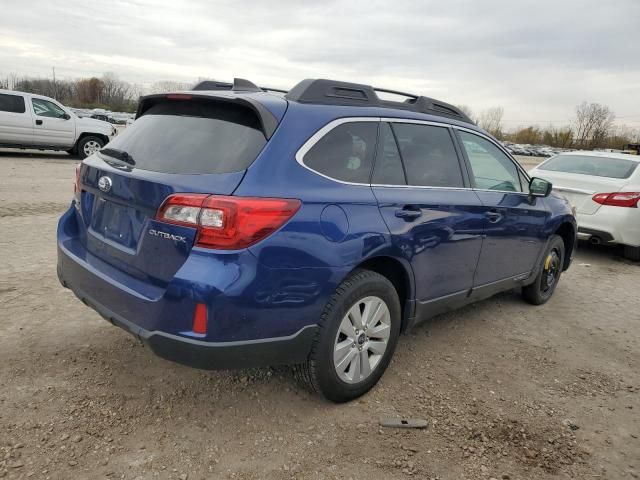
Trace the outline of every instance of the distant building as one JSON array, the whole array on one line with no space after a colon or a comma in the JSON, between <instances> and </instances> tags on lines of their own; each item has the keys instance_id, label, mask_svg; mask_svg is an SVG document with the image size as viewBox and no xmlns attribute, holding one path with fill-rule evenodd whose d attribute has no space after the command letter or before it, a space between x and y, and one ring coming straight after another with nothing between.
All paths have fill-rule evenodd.
<instances>
[{"instance_id":1,"label":"distant building","mask_svg":"<svg viewBox=\"0 0 640 480\"><path fill-rule=\"evenodd\" d=\"M631 150L635 152L635 154L640 155L640 143L636 143L634 144L628 144L625 149L626 150Z\"/></svg>"}]
</instances>

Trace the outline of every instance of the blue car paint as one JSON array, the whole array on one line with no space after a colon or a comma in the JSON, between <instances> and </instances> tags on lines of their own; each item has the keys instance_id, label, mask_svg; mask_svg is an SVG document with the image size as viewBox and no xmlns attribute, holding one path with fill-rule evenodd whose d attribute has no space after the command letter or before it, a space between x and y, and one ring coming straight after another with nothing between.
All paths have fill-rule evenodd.
<instances>
[{"instance_id":1,"label":"blue car paint","mask_svg":"<svg viewBox=\"0 0 640 480\"><path fill-rule=\"evenodd\" d=\"M380 257L393 259L403 269L408 282L405 317L413 317L413 303L425 304L457 294L468 297L474 288L520 274L531 274L549 236L563 223L576 224L567 205L560 198L532 199L527 195L450 189L401 188L343 184L323 177L297 163L294 155L311 136L330 121L345 117L403 118L443 122L441 117L382 108L304 105L260 93L250 95L271 111L281 124L248 170L229 174L189 175L164 174L110 165L98 154L85 159L81 172L82 192L80 206L73 202L58 224L59 273L62 283L111 320L132 330L145 340L155 335L191 341L198 345L255 341L291 337L317 323L329 298L346 275L363 262ZM206 193L302 199L301 209L280 230L247 249L230 252L193 247L195 229L153 221L154 214L167 196L180 192ZM205 336L191 332L195 303L207 304L209 328ZM409 221L397 217L394 212L408 203L422 210L421 218ZM113 188L106 194L99 191L96 183L103 174L113 178ZM184 242L169 241L144 233L154 229L184 238ZM487 209L499 209L503 216L497 227L486 220ZM447 123L482 132L472 125L448 119Z\"/></svg>"}]
</instances>

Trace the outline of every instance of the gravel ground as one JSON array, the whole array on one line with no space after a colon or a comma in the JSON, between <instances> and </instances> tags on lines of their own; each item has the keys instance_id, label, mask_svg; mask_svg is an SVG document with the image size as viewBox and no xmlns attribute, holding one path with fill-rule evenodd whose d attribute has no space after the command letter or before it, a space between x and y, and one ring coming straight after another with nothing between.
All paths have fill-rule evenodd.
<instances>
[{"instance_id":1,"label":"gravel ground","mask_svg":"<svg viewBox=\"0 0 640 480\"><path fill-rule=\"evenodd\" d=\"M440 317L402 337L393 363L377 387L359 400L345 405L330 404L298 387L287 368L228 372L203 372L158 359L127 333L108 324L59 285L55 273L55 225L71 198L74 163L65 154L0 153L0 427L0 478L192 479L407 479L613 479L640 478L640 299L638 292L640 265L623 260L616 249L582 245L571 269L565 273L552 301L540 308L524 304L515 291ZM425 418L430 423L425 430L380 429L379 417Z\"/></svg>"}]
</instances>

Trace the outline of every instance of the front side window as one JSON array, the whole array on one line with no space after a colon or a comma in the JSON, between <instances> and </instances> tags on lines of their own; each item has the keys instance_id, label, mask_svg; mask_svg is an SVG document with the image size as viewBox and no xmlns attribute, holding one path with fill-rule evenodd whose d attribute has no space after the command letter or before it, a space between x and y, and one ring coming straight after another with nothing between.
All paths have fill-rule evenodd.
<instances>
[{"instance_id":1,"label":"front side window","mask_svg":"<svg viewBox=\"0 0 640 480\"><path fill-rule=\"evenodd\" d=\"M16 95L0 94L0 111L8 112L13 113L26 113L24 97Z\"/></svg>"},{"instance_id":2,"label":"front side window","mask_svg":"<svg viewBox=\"0 0 640 480\"><path fill-rule=\"evenodd\" d=\"M474 187L478 189L489 190L521 192L522 190L519 177L518 168L510 158L496 146L491 142L479 136L466 132L460 131L459 134L471 167Z\"/></svg>"},{"instance_id":3,"label":"front side window","mask_svg":"<svg viewBox=\"0 0 640 480\"><path fill-rule=\"evenodd\" d=\"M39 116L54 118L63 118L66 112L61 108L57 105L52 102L42 99L32 98L32 102L34 113Z\"/></svg>"},{"instance_id":4,"label":"front side window","mask_svg":"<svg viewBox=\"0 0 640 480\"><path fill-rule=\"evenodd\" d=\"M587 175L620 179L625 179L630 177L637 167L638 162L619 158L600 157L581 155L559 155L549 159L537 169L544 170Z\"/></svg>"},{"instance_id":5,"label":"front side window","mask_svg":"<svg viewBox=\"0 0 640 480\"><path fill-rule=\"evenodd\" d=\"M348 122L334 128L317 142L304 156L303 161L306 166L328 177L342 181L354 183L369 183L376 145L378 122Z\"/></svg>"},{"instance_id":6,"label":"front side window","mask_svg":"<svg viewBox=\"0 0 640 480\"><path fill-rule=\"evenodd\" d=\"M408 185L418 186L449 187L459 188L464 186L460 165L451 136L447 128L429 125L394 123L393 128L396 135L405 169Z\"/></svg>"}]
</instances>

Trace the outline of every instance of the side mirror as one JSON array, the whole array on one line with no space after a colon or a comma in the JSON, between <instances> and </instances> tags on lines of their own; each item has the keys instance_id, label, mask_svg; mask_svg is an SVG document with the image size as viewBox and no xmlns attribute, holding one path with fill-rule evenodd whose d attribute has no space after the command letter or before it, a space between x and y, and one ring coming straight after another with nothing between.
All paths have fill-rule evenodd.
<instances>
[{"instance_id":1,"label":"side mirror","mask_svg":"<svg viewBox=\"0 0 640 480\"><path fill-rule=\"evenodd\" d=\"M552 183L537 177L535 177L530 179L529 186L529 192L531 196L536 197L545 197L549 196L551 192L553 187Z\"/></svg>"},{"instance_id":2,"label":"side mirror","mask_svg":"<svg viewBox=\"0 0 640 480\"><path fill-rule=\"evenodd\" d=\"M70 114L69 114L65 112L62 116L61 118L63 118L65 120L69 120L71 118Z\"/></svg>"}]
</instances>

